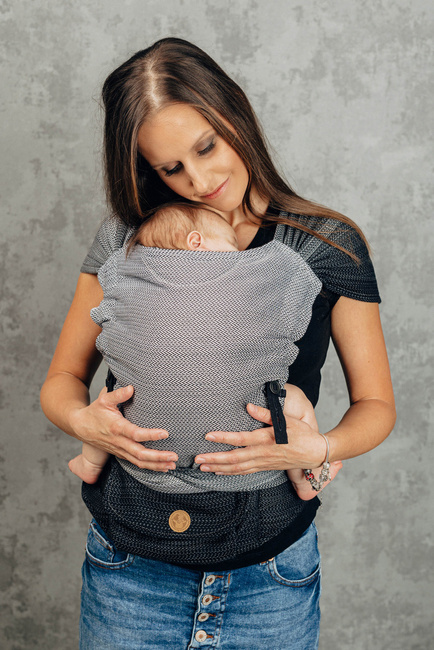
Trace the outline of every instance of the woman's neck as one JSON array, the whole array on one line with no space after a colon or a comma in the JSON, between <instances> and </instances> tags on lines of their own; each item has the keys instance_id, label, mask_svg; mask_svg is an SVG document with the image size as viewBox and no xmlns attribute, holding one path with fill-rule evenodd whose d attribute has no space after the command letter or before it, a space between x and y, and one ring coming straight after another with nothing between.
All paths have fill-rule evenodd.
<instances>
[{"instance_id":1,"label":"woman's neck","mask_svg":"<svg viewBox=\"0 0 434 650\"><path fill-rule=\"evenodd\" d=\"M262 222L261 218L256 216L252 213L244 210L244 206L240 205L231 212L222 212L218 211L234 230L238 239L239 250L245 250L254 238ZM261 215L265 214L269 204L269 200L262 199L253 188L250 194L250 198L252 206L256 213Z\"/></svg>"},{"instance_id":2,"label":"woman's neck","mask_svg":"<svg viewBox=\"0 0 434 650\"><path fill-rule=\"evenodd\" d=\"M250 222L245 221L234 228L236 235L238 243L238 250L245 250L253 240L259 228L259 224L255 224Z\"/></svg>"},{"instance_id":3,"label":"woman's neck","mask_svg":"<svg viewBox=\"0 0 434 650\"><path fill-rule=\"evenodd\" d=\"M243 205L241 205L237 208L229 213L222 213L222 215L225 219L232 227L235 230L241 226L248 225L255 225L256 229L263 221L250 212L245 212ZM250 198L252 206L256 213L261 215L265 214L269 204L269 199L262 199L253 189L250 194Z\"/></svg>"}]
</instances>

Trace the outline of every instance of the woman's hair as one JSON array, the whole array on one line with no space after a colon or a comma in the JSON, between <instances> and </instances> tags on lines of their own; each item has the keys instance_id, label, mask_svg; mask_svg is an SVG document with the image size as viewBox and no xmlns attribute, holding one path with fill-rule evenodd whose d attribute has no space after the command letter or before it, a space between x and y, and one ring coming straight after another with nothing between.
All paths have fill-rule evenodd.
<instances>
[{"instance_id":1,"label":"woman's hair","mask_svg":"<svg viewBox=\"0 0 434 650\"><path fill-rule=\"evenodd\" d=\"M201 232L206 237L212 238L221 233L223 227L231 233L231 227L220 214L203 204L182 202L178 201L164 204L153 209L144 215L144 219L137 230L129 241L127 248L128 255L136 244L140 243L145 246L169 249L187 249L186 241L189 233L196 230Z\"/></svg>"},{"instance_id":2,"label":"woman's hair","mask_svg":"<svg viewBox=\"0 0 434 650\"><path fill-rule=\"evenodd\" d=\"M249 180L243 201L245 211L262 218L263 223L277 222L289 224L332 244L357 259L355 255L340 245L330 240L318 230L312 230L296 216L331 217L354 227L364 240L359 228L345 216L298 196L278 173L270 157L260 125L244 92L204 51L187 41L176 38L165 38L138 52L109 75L104 84L102 94L105 111L105 175L107 196L115 214L129 226L136 228L141 224L147 212L162 204L179 199L178 195L166 185L139 152L137 141L140 128L150 117L163 107L178 103L190 105L211 124L217 133L237 152L248 170ZM253 208L251 193L253 186L261 198L271 201L274 207L291 214L287 217L268 212L264 215L258 215Z\"/></svg>"}]
</instances>

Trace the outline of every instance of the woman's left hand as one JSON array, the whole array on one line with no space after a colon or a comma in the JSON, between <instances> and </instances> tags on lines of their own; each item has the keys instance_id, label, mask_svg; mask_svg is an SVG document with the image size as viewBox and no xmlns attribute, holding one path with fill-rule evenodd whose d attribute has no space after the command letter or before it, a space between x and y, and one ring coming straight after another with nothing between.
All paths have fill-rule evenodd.
<instances>
[{"instance_id":1,"label":"woman's left hand","mask_svg":"<svg viewBox=\"0 0 434 650\"><path fill-rule=\"evenodd\" d=\"M228 444L240 448L229 451L201 454L197 456L195 460L200 466L201 471L227 475L243 475L268 470L287 470L297 468L312 468L319 467L324 461L326 450L323 438L306 423L298 419L285 415L288 435L288 444L276 445L274 431L272 426L245 432L227 432L217 431L208 433L205 438L214 442ZM270 410L251 404L247 404L247 411L253 418L268 425L272 424Z\"/></svg>"}]
</instances>

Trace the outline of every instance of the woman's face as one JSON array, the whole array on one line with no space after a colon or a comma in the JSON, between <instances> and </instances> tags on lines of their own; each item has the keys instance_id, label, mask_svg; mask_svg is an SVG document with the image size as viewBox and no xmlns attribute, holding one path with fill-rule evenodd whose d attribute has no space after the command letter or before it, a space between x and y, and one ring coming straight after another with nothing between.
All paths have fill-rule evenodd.
<instances>
[{"instance_id":1,"label":"woman's face","mask_svg":"<svg viewBox=\"0 0 434 650\"><path fill-rule=\"evenodd\" d=\"M247 169L239 156L216 132L209 122L192 107L186 104L174 104L163 108L141 127L138 138L138 146L141 153L166 184L180 196L193 201L204 203L224 213L229 213L240 207L249 181Z\"/></svg>"}]
</instances>

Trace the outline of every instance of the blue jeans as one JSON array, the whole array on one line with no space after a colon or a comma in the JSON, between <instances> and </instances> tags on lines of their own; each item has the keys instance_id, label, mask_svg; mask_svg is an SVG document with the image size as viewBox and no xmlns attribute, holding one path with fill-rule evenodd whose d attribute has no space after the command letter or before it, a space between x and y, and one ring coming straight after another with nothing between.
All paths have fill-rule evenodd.
<instances>
[{"instance_id":1,"label":"blue jeans","mask_svg":"<svg viewBox=\"0 0 434 650\"><path fill-rule=\"evenodd\" d=\"M195 648L217 648L227 650L315 650L318 646L319 628L320 562L315 524L311 524L299 540L276 557L262 563L230 571L202 572L188 569L118 551L96 523L92 521L89 531L83 568L82 606L80 624L80 650L187 650Z\"/></svg>"}]
</instances>

